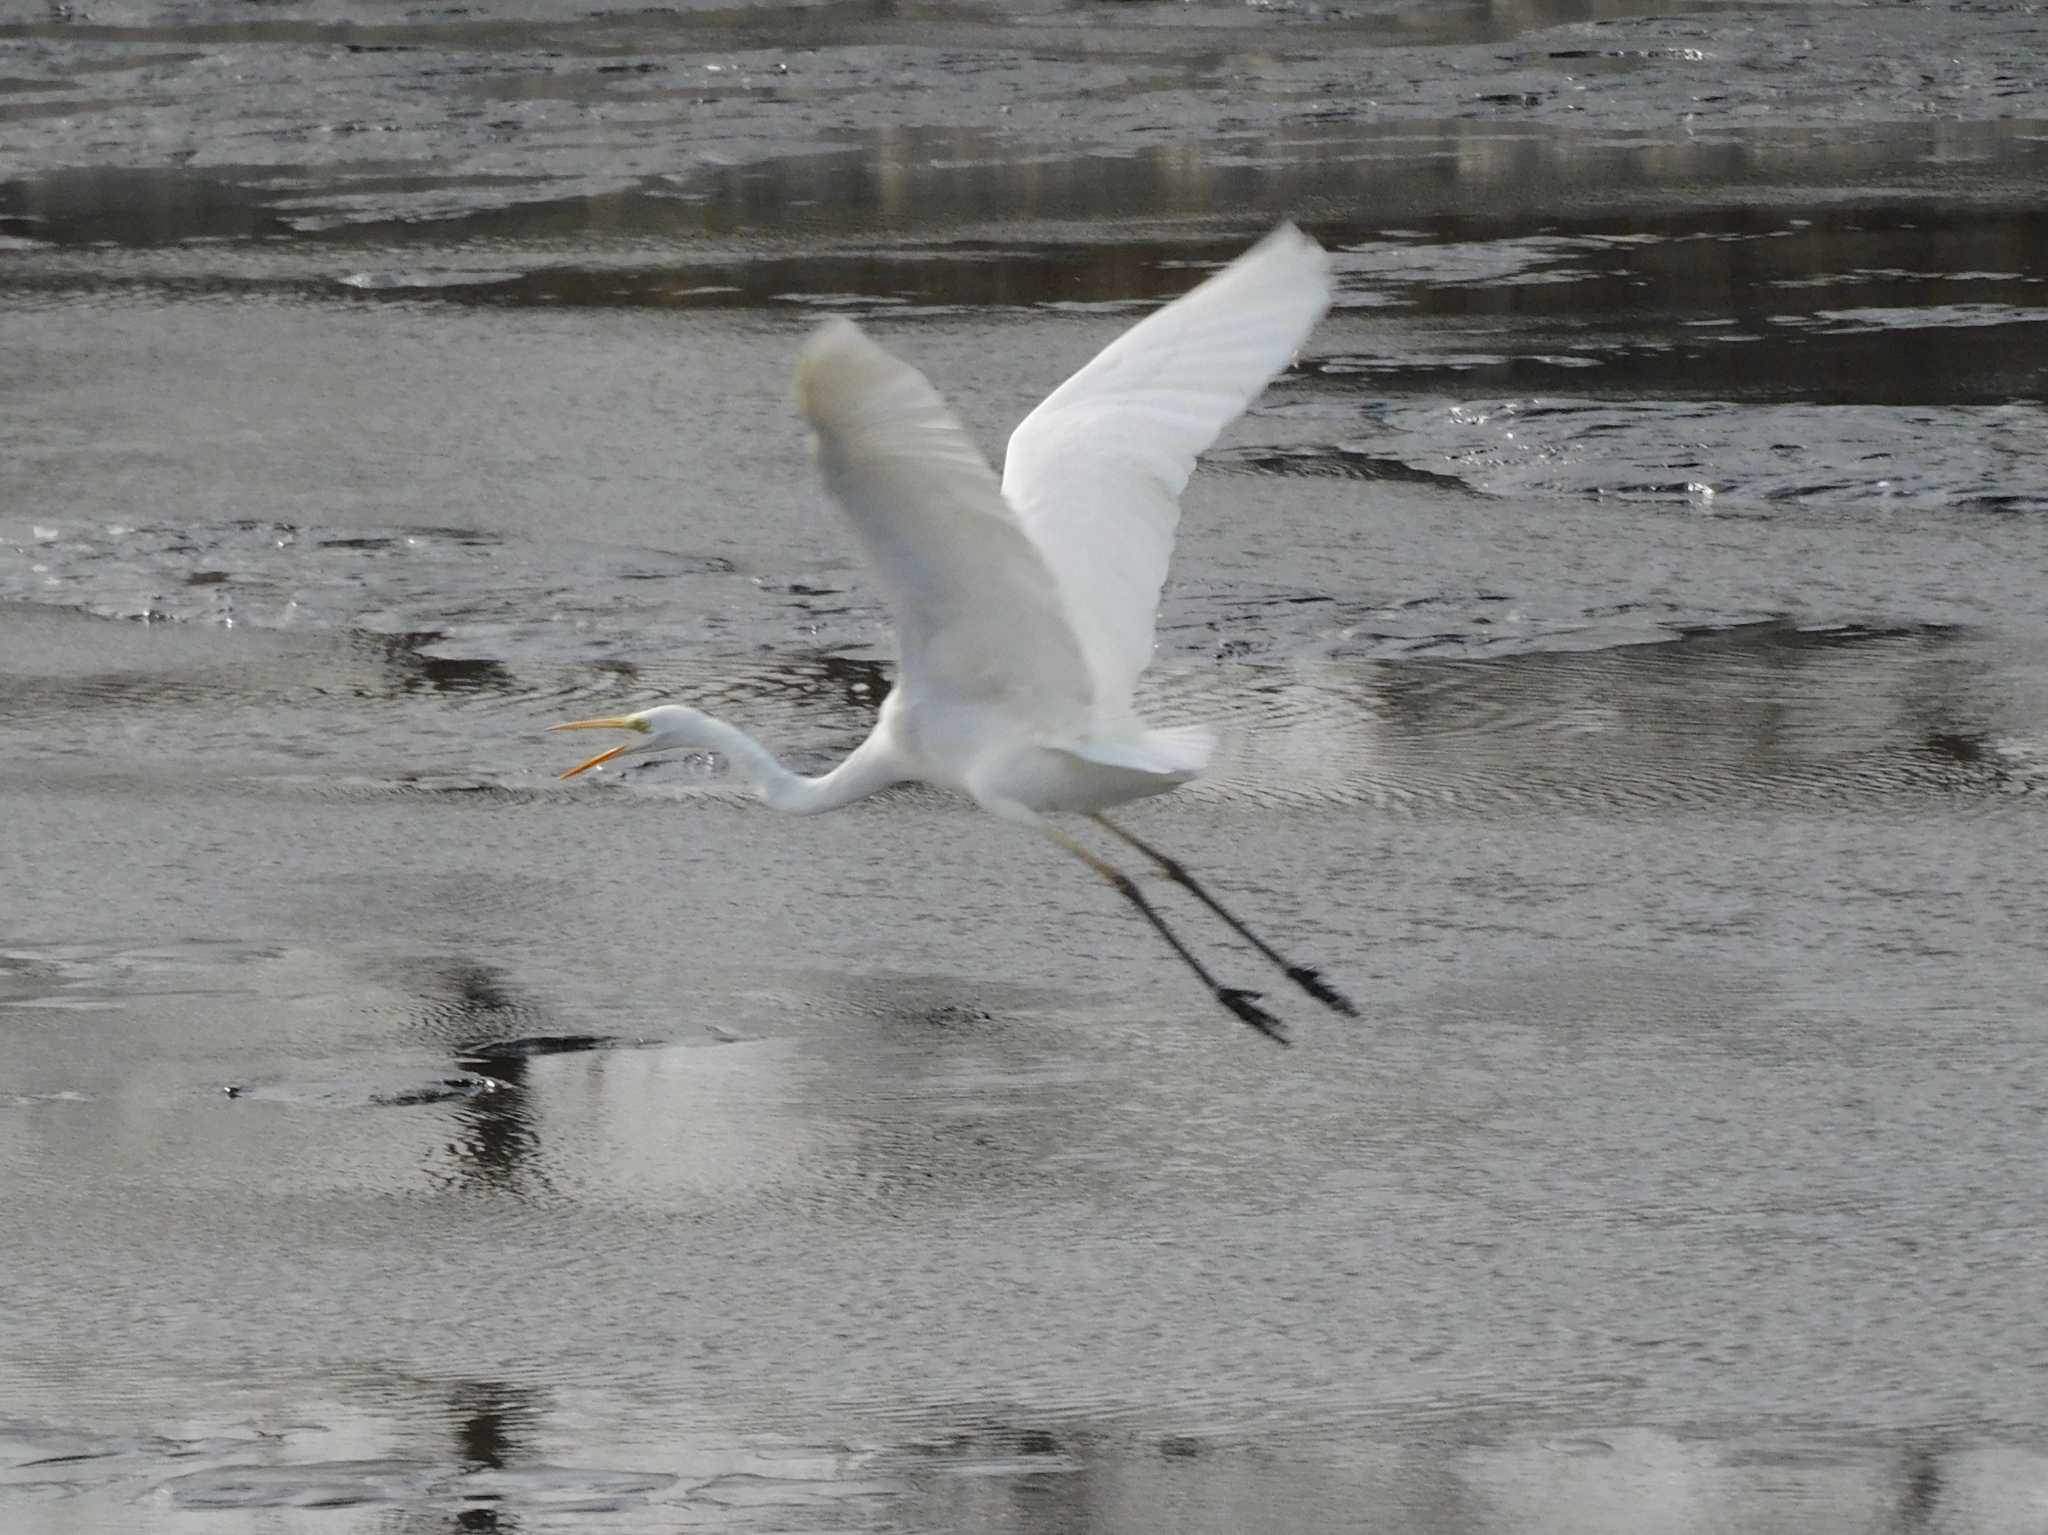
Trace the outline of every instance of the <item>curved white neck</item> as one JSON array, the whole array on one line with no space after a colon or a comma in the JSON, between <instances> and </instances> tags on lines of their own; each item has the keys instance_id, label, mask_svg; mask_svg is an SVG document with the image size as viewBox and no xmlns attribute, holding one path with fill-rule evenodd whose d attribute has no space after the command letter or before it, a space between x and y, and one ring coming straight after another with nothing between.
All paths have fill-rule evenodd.
<instances>
[{"instance_id":1,"label":"curved white neck","mask_svg":"<svg viewBox=\"0 0 2048 1535\"><path fill-rule=\"evenodd\" d=\"M748 781L765 803L776 810L797 814L816 814L840 808L902 780L905 775L873 734L829 773L812 779L786 769L772 753L748 733L723 721L707 718L703 724L704 745L725 757L735 772Z\"/></svg>"}]
</instances>

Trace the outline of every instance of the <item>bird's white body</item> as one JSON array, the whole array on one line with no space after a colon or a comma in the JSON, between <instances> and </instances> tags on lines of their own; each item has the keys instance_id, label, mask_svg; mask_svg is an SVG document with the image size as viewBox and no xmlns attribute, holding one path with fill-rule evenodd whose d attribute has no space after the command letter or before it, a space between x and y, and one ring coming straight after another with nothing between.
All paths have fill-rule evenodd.
<instances>
[{"instance_id":1,"label":"bird's white body","mask_svg":"<svg viewBox=\"0 0 2048 1535\"><path fill-rule=\"evenodd\" d=\"M1157 731L1135 723L1114 732L1071 731L1058 719L1036 728L1020 724L999 702L933 705L910 694L892 694L884 704L876 733L887 745L901 776L960 793L989 808L1021 806L1036 812L1093 812L1174 788L1199 774L1213 745L1207 730Z\"/></svg>"},{"instance_id":2,"label":"bird's white body","mask_svg":"<svg viewBox=\"0 0 2048 1535\"><path fill-rule=\"evenodd\" d=\"M1178 522L1180 495L1199 455L1291 359L1330 301L1328 256L1297 229L1285 225L1228 268L1125 333L1039 405L1012 434L1001 482L926 378L841 319L821 327L798 360L797 403L816 434L819 467L889 593L898 628L901 674L874 732L910 776L964 793L998 813L1092 811L1174 787L1198 773L1209 752L1207 733L1149 730L1132 712L1132 690L1152 651L1155 614Z\"/></svg>"},{"instance_id":3,"label":"bird's white body","mask_svg":"<svg viewBox=\"0 0 2048 1535\"><path fill-rule=\"evenodd\" d=\"M1180 496L1198 457L1290 361L1332 300L1328 256L1294 226L1282 225L1237 261L1125 332L1031 412L1011 436L1001 481L927 379L844 319L826 322L803 349L796 371L796 401L814 433L821 477L846 514L894 614L899 656L898 676L870 736L833 771L813 780L790 773L745 732L682 705L557 728L626 728L646 738L591 759L565 777L620 755L671 747L721 752L773 807L802 814L831 810L908 779L963 794L1000 817L1040 828L1119 886L1239 1016L1279 1038L1276 1024L1239 992L1217 986L1119 872L1045 824L1046 813L1090 813L1177 787L1200 773L1213 745L1206 729L1152 729L1134 714L1133 687L1152 654L1155 615L1177 528ZM1176 864L1112 826L1220 912ZM1326 1002L1313 970L1288 972Z\"/></svg>"}]
</instances>

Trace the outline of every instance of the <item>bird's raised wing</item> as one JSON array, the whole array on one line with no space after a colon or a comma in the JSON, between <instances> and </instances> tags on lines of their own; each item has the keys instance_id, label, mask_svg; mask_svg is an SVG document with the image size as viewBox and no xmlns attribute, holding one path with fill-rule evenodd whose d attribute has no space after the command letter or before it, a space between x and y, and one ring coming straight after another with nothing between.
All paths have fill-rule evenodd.
<instances>
[{"instance_id":1,"label":"bird's raised wing","mask_svg":"<svg viewBox=\"0 0 2048 1535\"><path fill-rule=\"evenodd\" d=\"M1006 501L987 461L926 378L842 319L822 326L800 354L796 379L797 404L816 435L818 464L827 487L846 512L890 602L898 635L902 681L929 698L999 701L1010 711L1045 726L1085 724L1092 682L1054 574Z\"/></svg>"},{"instance_id":2,"label":"bird's raised wing","mask_svg":"<svg viewBox=\"0 0 2048 1535\"><path fill-rule=\"evenodd\" d=\"M1285 223L1235 262L1129 330L1066 381L1025 418L1010 438L1001 489L1059 582L1094 684L1098 712L1121 714L1151 654L1156 611L1179 519L1179 498L1199 456L1291 359L1331 303L1330 260L1317 242Z\"/></svg>"}]
</instances>

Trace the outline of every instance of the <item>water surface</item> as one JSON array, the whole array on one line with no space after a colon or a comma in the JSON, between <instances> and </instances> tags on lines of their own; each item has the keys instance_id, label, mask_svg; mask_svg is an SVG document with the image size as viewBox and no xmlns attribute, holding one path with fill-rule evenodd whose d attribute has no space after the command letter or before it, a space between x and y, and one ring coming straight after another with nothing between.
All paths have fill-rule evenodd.
<instances>
[{"instance_id":1,"label":"water surface","mask_svg":"<svg viewBox=\"0 0 2048 1535\"><path fill-rule=\"evenodd\" d=\"M1380 8L827 5L805 11L401 12L372 24L327 5L134 7L108 0L0 27L0 313L10 454L0 533L0 1291L0 1524L26 1531L1197 1530L2004 1529L2043 1498L2044 905L2037 852L2048 769L2040 21L2019 10L1635 5ZM679 698L729 714L815 772L861 739L891 681L886 613L816 486L787 396L790 359L819 315L850 312L929 371L988 446L1091 350L1289 214L1336 253L1336 311L1193 482L1146 708L1224 727L1216 772L1131 818L1365 1004L1355 1024L1273 989L1298 1043L1283 1053L1223 1016L1086 871L943 796L910 789L816 822L775 819L689 757L563 785L551 721ZM1275 980L1162 889L1171 916L1234 982Z\"/></svg>"}]
</instances>

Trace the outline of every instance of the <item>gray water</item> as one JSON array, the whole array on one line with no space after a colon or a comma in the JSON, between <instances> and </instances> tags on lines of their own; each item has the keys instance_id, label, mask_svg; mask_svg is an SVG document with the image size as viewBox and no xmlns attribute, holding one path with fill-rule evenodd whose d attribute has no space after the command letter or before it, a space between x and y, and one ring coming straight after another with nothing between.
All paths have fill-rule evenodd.
<instances>
[{"instance_id":1,"label":"gray water","mask_svg":"<svg viewBox=\"0 0 2048 1535\"><path fill-rule=\"evenodd\" d=\"M2047 954L2040 852L2048 784L2048 106L2038 79L2048 23L2020 5L917 5L586 11L543 0L466 9L79 1L0 13L0 1529L40 1532L1242 1531L2003 1531L2048 1507ZM1216 772L1129 818L1364 1004L1356 1022L1269 986L1298 1042L1283 1052L1229 1019L1086 871L952 799L906 790L817 821L775 818L693 758L558 784L577 753L545 724L675 698L727 713L816 771L861 738L890 682L887 616L815 482L787 393L791 357L820 315L850 312L928 372L988 445L1099 344L1290 215L1336 253L1336 311L1192 483L1147 708L1225 729ZM1231 981L1278 981L1166 886L1158 900Z\"/></svg>"}]
</instances>

